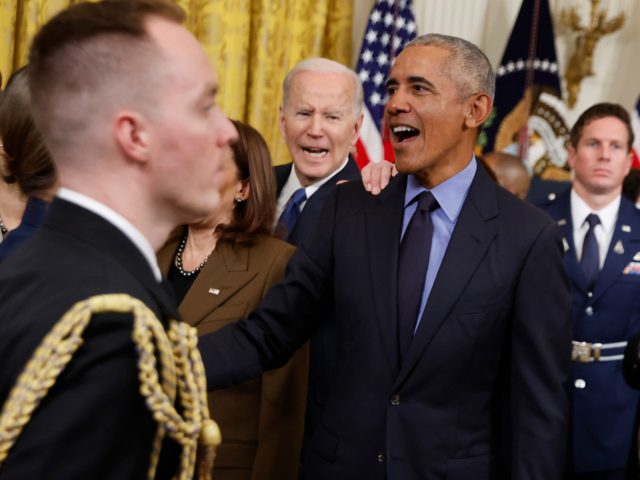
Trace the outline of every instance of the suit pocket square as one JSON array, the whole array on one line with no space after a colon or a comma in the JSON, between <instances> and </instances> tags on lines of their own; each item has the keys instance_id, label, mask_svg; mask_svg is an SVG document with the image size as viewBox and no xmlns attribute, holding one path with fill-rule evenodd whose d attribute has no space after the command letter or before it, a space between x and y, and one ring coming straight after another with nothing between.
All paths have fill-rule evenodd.
<instances>
[{"instance_id":1,"label":"suit pocket square","mask_svg":"<svg viewBox=\"0 0 640 480\"><path fill-rule=\"evenodd\" d=\"M623 273L625 275L640 275L640 262L632 261L624 268Z\"/></svg>"}]
</instances>

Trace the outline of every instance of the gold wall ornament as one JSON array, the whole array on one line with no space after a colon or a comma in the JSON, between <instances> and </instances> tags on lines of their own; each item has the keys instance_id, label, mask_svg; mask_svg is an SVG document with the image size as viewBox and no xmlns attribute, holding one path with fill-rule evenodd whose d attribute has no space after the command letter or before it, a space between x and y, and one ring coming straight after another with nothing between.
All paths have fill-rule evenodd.
<instances>
[{"instance_id":1,"label":"gold wall ornament","mask_svg":"<svg viewBox=\"0 0 640 480\"><path fill-rule=\"evenodd\" d=\"M591 0L591 8L589 26L582 26L579 15L574 7L562 9L560 15L560 22L574 32L578 33L575 50L569 61L565 74L565 79L567 83L568 97L568 104L571 109L575 105L580 89L580 83L585 77L593 75L593 56L596 45L603 36L619 30L623 26L626 14L622 13L609 20L606 19L606 11L597 9L601 0Z\"/></svg>"}]
</instances>

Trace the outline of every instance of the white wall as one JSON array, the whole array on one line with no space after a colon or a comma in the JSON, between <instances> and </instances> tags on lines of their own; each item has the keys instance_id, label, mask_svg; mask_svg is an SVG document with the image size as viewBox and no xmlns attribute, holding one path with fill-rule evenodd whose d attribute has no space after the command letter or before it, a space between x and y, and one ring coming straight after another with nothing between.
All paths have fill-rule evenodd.
<instances>
[{"instance_id":1,"label":"white wall","mask_svg":"<svg viewBox=\"0 0 640 480\"><path fill-rule=\"evenodd\" d=\"M594 53L594 76L583 80L579 97L575 107L569 111L568 120L571 125L582 111L594 103L604 101L617 102L629 109L633 108L640 93L640 0L601 0L600 9L606 9L609 17L625 11L626 19L623 28L601 39ZM483 49L495 66L499 63L521 4L521 0L413 0L414 12L420 33L441 33L459 36L474 42ZM585 24L592 4L589 0L549 0L551 12L555 25L556 47L560 68L563 73L573 50L574 35L559 24L559 13L562 8L574 6L581 12ZM369 13L375 0L355 0L353 38L354 66Z\"/></svg>"}]
</instances>

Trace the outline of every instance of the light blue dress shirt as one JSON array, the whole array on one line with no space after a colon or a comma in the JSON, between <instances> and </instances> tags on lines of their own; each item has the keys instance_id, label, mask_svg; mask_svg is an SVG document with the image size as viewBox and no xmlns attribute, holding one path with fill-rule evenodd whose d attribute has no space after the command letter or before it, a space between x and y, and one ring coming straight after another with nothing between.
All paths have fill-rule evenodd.
<instances>
[{"instance_id":1,"label":"light blue dress shirt","mask_svg":"<svg viewBox=\"0 0 640 480\"><path fill-rule=\"evenodd\" d=\"M437 201L440 207L431 213L431 218L434 228L430 254L420 306L414 334L418 328L431 291L454 228L473 179L477 169L477 163L474 155L468 165L462 170L452 177L430 190L421 186L413 175L409 175L406 188L404 204L404 213L402 231L403 236L409 222L417 207L417 202L412 202L416 196L425 191L430 191Z\"/></svg>"}]
</instances>

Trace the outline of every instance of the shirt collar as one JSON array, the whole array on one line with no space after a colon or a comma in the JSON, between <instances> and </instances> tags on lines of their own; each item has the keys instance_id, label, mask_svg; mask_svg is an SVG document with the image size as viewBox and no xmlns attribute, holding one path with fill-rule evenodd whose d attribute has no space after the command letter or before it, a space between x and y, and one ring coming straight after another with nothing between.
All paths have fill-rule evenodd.
<instances>
[{"instance_id":1,"label":"shirt collar","mask_svg":"<svg viewBox=\"0 0 640 480\"><path fill-rule=\"evenodd\" d=\"M621 199L621 195L619 195L605 207L599 210L592 210L573 188L571 191L571 211L573 227L574 230L581 230L587 217L591 213L597 214L600 220L600 224L606 233L614 230Z\"/></svg>"},{"instance_id":2,"label":"shirt collar","mask_svg":"<svg viewBox=\"0 0 640 480\"><path fill-rule=\"evenodd\" d=\"M413 174L408 176L404 205L406 207L415 197L424 191L430 191L433 195L450 222L455 223L461 210L474 177L477 170L477 162L474 155L466 167L459 172L430 190L420 185L417 179Z\"/></svg>"},{"instance_id":3,"label":"shirt collar","mask_svg":"<svg viewBox=\"0 0 640 480\"><path fill-rule=\"evenodd\" d=\"M107 221L123 233L136 247L142 254L147 261L157 281L161 283L162 277L153 248L143 234L127 220L119 214L107 206L94 199L72 190L61 187L58 191L57 196L62 199L80 206L94 213Z\"/></svg>"},{"instance_id":4,"label":"shirt collar","mask_svg":"<svg viewBox=\"0 0 640 480\"><path fill-rule=\"evenodd\" d=\"M329 175L305 187L305 192L308 199L323 185L345 168L349 160L348 155L347 157L340 166L339 168ZM292 193L297 189L302 187L299 180L295 170L296 169L295 164L293 164L289 177L286 183L286 186L288 190L290 189Z\"/></svg>"}]
</instances>

